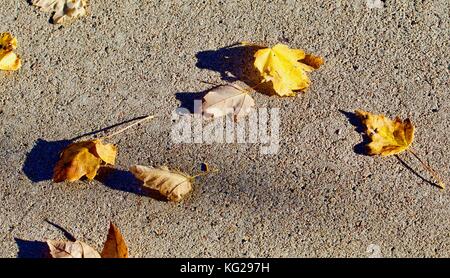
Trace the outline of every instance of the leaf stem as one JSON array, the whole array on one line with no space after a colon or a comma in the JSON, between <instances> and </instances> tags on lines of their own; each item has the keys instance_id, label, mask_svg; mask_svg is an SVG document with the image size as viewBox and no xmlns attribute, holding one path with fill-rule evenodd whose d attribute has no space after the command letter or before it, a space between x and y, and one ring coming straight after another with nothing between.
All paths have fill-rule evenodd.
<instances>
[{"instance_id":1,"label":"leaf stem","mask_svg":"<svg viewBox=\"0 0 450 278\"><path fill-rule=\"evenodd\" d=\"M139 120L134 123L127 126L121 129L110 134L99 138L100 139L106 139L112 137L121 133L132 127L137 125L147 120L151 119L155 117L155 115L149 115Z\"/></svg>"},{"instance_id":2,"label":"leaf stem","mask_svg":"<svg viewBox=\"0 0 450 278\"><path fill-rule=\"evenodd\" d=\"M406 150L413 155L422 165L425 169L429 171L429 172L437 182L437 184L441 189L445 189L445 185L441 178L440 177L434 169L422 159L419 157L415 151L409 148L409 149Z\"/></svg>"},{"instance_id":3,"label":"leaf stem","mask_svg":"<svg viewBox=\"0 0 450 278\"><path fill-rule=\"evenodd\" d=\"M205 176L211 173L217 172L220 170L216 169L211 169L213 170L210 170L203 172L197 174L192 176L191 178L194 179L198 177Z\"/></svg>"}]
</instances>

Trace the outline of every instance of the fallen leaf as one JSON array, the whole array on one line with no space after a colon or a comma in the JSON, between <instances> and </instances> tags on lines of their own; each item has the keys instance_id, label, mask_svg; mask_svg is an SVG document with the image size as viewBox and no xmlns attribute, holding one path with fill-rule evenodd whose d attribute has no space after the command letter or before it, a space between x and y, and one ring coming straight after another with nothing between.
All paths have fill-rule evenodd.
<instances>
[{"instance_id":1,"label":"fallen leaf","mask_svg":"<svg viewBox=\"0 0 450 278\"><path fill-rule=\"evenodd\" d=\"M295 91L304 90L309 87L310 81L307 72L310 72L319 67L323 63L323 59L319 57L311 55L306 55L304 51L299 49L291 49L287 46L283 44L278 44L273 47L261 49L256 52L254 56L255 58L254 65L261 74L263 78L263 82L272 82L274 91L280 96L295 96Z\"/></svg>"},{"instance_id":2,"label":"fallen leaf","mask_svg":"<svg viewBox=\"0 0 450 278\"><path fill-rule=\"evenodd\" d=\"M188 193L192 191L192 185L193 177L181 172L177 171L173 171L169 170L166 166L157 167L157 168L135 165L130 168L130 171L134 174L136 178L144 182L144 186L157 191L164 196L170 201L178 202L182 200Z\"/></svg>"},{"instance_id":3,"label":"fallen leaf","mask_svg":"<svg viewBox=\"0 0 450 278\"><path fill-rule=\"evenodd\" d=\"M316 69L320 68L320 66L324 64L324 60L322 57L313 55L311 54L306 54L304 59L300 60L300 62L310 66Z\"/></svg>"},{"instance_id":4,"label":"fallen leaf","mask_svg":"<svg viewBox=\"0 0 450 278\"><path fill-rule=\"evenodd\" d=\"M9 33L1 33L0 36L0 70L13 71L18 70L21 66L21 60L18 55L13 52L17 47L17 39Z\"/></svg>"},{"instance_id":5,"label":"fallen leaf","mask_svg":"<svg viewBox=\"0 0 450 278\"><path fill-rule=\"evenodd\" d=\"M5 32L7 33L1 33L0 36L0 53L4 52L8 52L16 49L17 47L17 40L16 38L12 36L12 34Z\"/></svg>"},{"instance_id":6,"label":"fallen leaf","mask_svg":"<svg viewBox=\"0 0 450 278\"><path fill-rule=\"evenodd\" d=\"M117 153L117 147L112 144L104 144L99 140L94 140L95 146L94 153L96 153L99 158L103 160L106 164L114 165Z\"/></svg>"},{"instance_id":7,"label":"fallen leaf","mask_svg":"<svg viewBox=\"0 0 450 278\"><path fill-rule=\"evenodd\" d=\"M368 153L371 155L380 155L385 156L397 154L406 150L411 144L414 138L414 127L409 119L403 121L397 117L394 121L382 115L375 115L368 112L357 110L356 114L361 120L366 129L366 134L372 141L367 145Z\"/></svg>"},{"instance_id":8,"label":"fallen leaf","mask_svg":"<svg viewBox=\"0 0 450 278\"><path fill-rule=\"evenodd\" d=\"M59 24L68 22L78 17L84 16L87 13L86 8L87 4L87 0L32 0L32 5L39 7L42 11L47 12L52 12L53 14L52 19L54 23Z\"/></svg>"},{"instance_id":9,"label":"fallen leaf","mask_svg":"<svg viewBox=\"0 0 450 278\"><path fill-rule=\"evenodd\" d=\"M239 118L244 116L248 114L251 110L255 103L253 99L249 94L249 92L241 88L236 85L224 85L213 89L206 94L203 99L202 109L203 113L207 118L216 117L221 117L228 114L233 114L235 118Z\"/></svg>"},{"instance_id":10,"label":"fallen leaf","mask_svg":"<svg viewBox=\"0 0 450 278\"><path fill-rule=\"evenodd\" d=\"M98 170L103 163L114 165L117 152L117 148L111 144L104 144L100 139L72 143L61 152L60 159L57 163L54 169L53 182L60 182L66 180L70 181L70 182L78 180L85 175L91 181L96 175Z\"/></svg>"},{"instance_id":11,"label":"fallen leaf","mask_svg":"<svg viewBox=\"0 0 450 278\"><path fill-rule=\"evenodd\" d=\"M107 239L102 250L101 255L102 258L128 258L128 248L122 235L117 227L112 223L110 223L109 231L108 232Z\"/></svg>"},{"instance_id":12,"label":"fallen leaf","mask_svg":"<svg viewBox=\"0 0 450 278\"><path fill-rule=\"evenodd\" d=\"M72 241L67 241L47 240L47 244L50 250L50 254L52 258L101 258L100 254L94 249L85 243L80 241L70 242Z\"/></svg>"}]
</instances>

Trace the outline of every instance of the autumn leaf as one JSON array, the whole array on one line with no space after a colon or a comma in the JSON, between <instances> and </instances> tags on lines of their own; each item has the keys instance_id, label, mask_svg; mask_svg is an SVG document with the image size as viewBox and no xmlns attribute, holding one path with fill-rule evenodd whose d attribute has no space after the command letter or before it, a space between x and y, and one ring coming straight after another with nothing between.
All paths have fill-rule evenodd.
<instances>
[{"instance_id":1,"label":"autumn leaf","mask_svg":"<svg viewBox=\"0 0 450 278\"><path fill-rule=\"evenodd\" d=\"M128 258L128 248L126 245L125 241L118 228L111 222L110 225L106 241L101 255L93 248L83 242L78 240L74 241L48 240L47 243L52 258Z\"/></svg>"},{"instance_id":2,"label":"autumn leaf","mask_svg":"<svg viewBox=\"0 0 450 278\"><path fill-rule=\"evenodd\" d=\"M316 69L320 68L320 66L324 64L324 60L322 57L313 55L311 54L305 54L305 58L299 61Z\"/></svg>"},{"instance_id":3,"label":"autumn leaf","mask_svg":"<svg viewBox=\"0 0 450 278\"><path fill-rule=\"evenodd\" d=\"M114 165L117 152L117 148L111 144L104 144L99 138L94 140L77 142L71 144L61 152L60 159L55 166L53 178L54 182L60 182L66 180L70 181L70 182L78 180L85 175L91 181L96 175L98 170L103 163Z\"/></svg>"},{"instance_id":4,"label":"autumn leaf","mask_svg":"<svg viewBox=\"0 0 450 278\"><path fill-rule=\"evenodd\" d=\"M0 36L0 70L13 71L18 70L21 66L21 60L18 55L13 52L17 47L17 39L9 33L1 33Z\"/></svg>"},{"instance_id":5,"label":"autumn leaf","mask_svg":"<svg viewBox=\"0 0 450 278\"><path fill-rule=\"evenodd\" d=\"M139 117L139 120L125 127L110 134L97 139L72 143L61 152L59 161L57 163L54 168L53 177L54 182L60 182L66 180L73 182L85 176L90 180L94 179L100 166L107 164L114 165L117 154L117 147L111 144L104 144L101 139L107 139L117 135L147 120L154 118L156 116L148 115L143 117Z\"/></svg>"},{"instance_id":6,"label":"autumn leaf","mask_svg":"<svg viewBox=\"0 0 450 278\"><path fill-rule=\"evenodd\" d=\"M422 165L433 177L437 181L436 185L442 189L444 189L445 185L439 174L413 150L410 147L414 139L414 127L409 118L403 121L398 117L392 120L382 115L376 115L364 111L358 110L354 113L360 118L362 123L365 127L366 134L371 141L366 147L369 155L379 155L386 156L398 154L406 150L416 158Z\"/></svg>"},{"instance_id":7,"label":"autumn leaf","mask_svg":"<svg viewBox=\"0 0 450 278\"><path fill-rule=\"evenodd\" d=\"M72 241L66 241L48 240L47 242L50 252L50 256L53 258L101 258L100 254L94 249L85 243L80 241L70 242Z\"/></svg>"},{"instance_id":8,"label":"autumn leaf","mask_svg":"<svg viewBox=\"0 0 450 278\"><path fill-rule=\"evenodd\" d=\"M371 155L379 155L386 156L400 153L406 150L411 144L414 138L414 127L409 119L403 121L397 117L393 120L387 118L383 115L376 115L368 112L357 110L356 114L361 120L366 129L366 134L372 141L367 145L368 153Z\"/></svg>"},{"instance_id":9,"label":"autumn leaf","mask_svg":"<svg viewBox=\"0 0 450 278\"><path fill-rule=\"evenodd\" d=\"M32 0L32 5L39 7L42 11L47 12L52 12L53 14L52 19L54 23L59 24L68 22L78 17L84 16L87 13L86 8L88 0Z\"/></svg>"},{"instance_id":10,"label":"autumn leaf","mask_svg":"<svg viewBox=\"0 0 450 278\"><path fill-rule=\"evenodd\" d=\"M255 103L253 99L249 94L249 92L243 89L236 85L224 85L213 89L206 94L203 99L202 109L203 113L207 118L216 117L221 117L228 114L233 114L236 119L244 116L248 114L251 110Z\"/></svg>"},{"instance_id":11,"label":"autumn leaf","mask_svg":"<svg viewBox=\"0 0 450 278\"><path fill-rule=\"evenodd\" d=\"M295 96L295 91L304 90L309 87L310 80L306 72L310 72L320 67L324 62L322 58L315 56L305 54L304 50L296 49L291 49L287 46L283 44L278 44L273 47L261 49L256 52L254 56L255 58L254 65L263 77L263 82L272 82L274 91L280 96Z\"/></svg>"},{"instance_id":12,"label":"autumn leaf","mask_svg":"<svg viewBox=\"0 0 450 278\"><path fill-rule=\"evenodd\" d=\"M130 171L134 174L136 178L144 182L144 186L157 191L164 196L170 201L178 202L182 200L188 193L192 191L192 184L194 177L188 175L184 173L177 171L173 171L169 170L166 166L157 167L157 168L135 165L130 168Z\"/></svg>"},{"instance_id":13,"label":"autumn leaf","mask_svg":"<svg viewBox=\"0 0 450 278\"><path fill-rule=\"evenodd\" d=\"M101 257L104 258L128 258L128 248L122 235L117 227L112 223L110 223L109 232L108 231L107 239L104 245L103 251L101 253Z\"/></svg>"}]
</instances>

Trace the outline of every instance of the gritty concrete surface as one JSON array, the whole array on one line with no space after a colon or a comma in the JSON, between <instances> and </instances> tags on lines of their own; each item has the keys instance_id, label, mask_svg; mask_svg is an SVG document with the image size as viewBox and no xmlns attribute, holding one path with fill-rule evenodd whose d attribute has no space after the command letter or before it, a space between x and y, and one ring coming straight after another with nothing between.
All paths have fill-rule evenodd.
<instances>
[{"instance_id":1,"label":"gritty concrete surface","mask_svg":"<svg viewBox=\"0 0 450 278\"><path fill-rule=\"evenodd\" d=\"M385 257L435 257L450 256L450 194L429 184L430 175L407 153L400 156L413 172L394 157L384 158L361 155L353 149L361 142L361 136L342 111L361 109L393 116L410 117L417 128L414 147L450 183L449 34L449 1L384 1L384 8L369 8L365 1L131 1L91 1L90 15L66 27L49 24L49 14L40 11L23 1L0 0L0 31L10 31L18 38L20 45L17 51L23 58L23 68L17 72L0 75L0 160L0 257L37 257L45 239L65 239L63 232L45 220L58 225L99 250L105 239L109 221L115 222L127 239L131 257L368 257L368 248ZM226 82L231 74L241 78L249 60L242 51L220 49L239 41L251 41L270 45L280 42L326 57L326 64L311 75L312 85L307 93L294 98L280 98L259 94L253 95L258 107L280 107L282 120L280 150L276 155L260 155L259 144L173 144L170 135L172 113L184 98L206 91L211 86L199 81ZM54 184L49 180L60 149L71 139L145 114L157 114L158 118L111 139L119 148L117 170L102 174L97 180ZM190 173L198 172L203 161L221 172L197 179L194 192L185 202L174 204L152 199L139 190L139 183L126 170L131 164L166 165Z\"/></svg>"}]
</instances>

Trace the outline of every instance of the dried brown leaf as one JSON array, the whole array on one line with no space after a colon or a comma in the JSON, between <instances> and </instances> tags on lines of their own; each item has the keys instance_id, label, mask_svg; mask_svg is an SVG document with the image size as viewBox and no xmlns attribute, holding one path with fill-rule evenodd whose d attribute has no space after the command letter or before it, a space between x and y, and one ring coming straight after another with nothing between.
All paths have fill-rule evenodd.
<instances>
[{"instance_id":1,"label":"dried brown leaf","mask_svg":"<svg viewBox=\"0 0 450 278\"><path fill-rule=\"evenodd\" d=\"M128 258L128 248L124 239L118 228L112 223L110 223L109 231L108 232L107 239L102 250L101 255L102 258Z\"/></svg>"},{"instance_id":2,"label":"dried brown leaf","mask_svg":"<svg viewBox=\"0 0 450 278\"><path fill-rule=\"evenodd\" d=\"M192 191L192 185L193 177L181 172L169 170L166 166L157 167L157 168L143 166L139 165L135 165L130 168L130 170L135 176L135 177L144 182L144 186L157 191L164 196L170 201L178 202L182 200L188 193Z\"/></svg>"},{"instance_id":3,"label":"dried brown leaf","mask_svg":"<svg viewBox=\"0 0 450 278\"><path fill-rule=\"evenodd\" d=\"M50 254L52 258L101 258L100 254L94 249L85 243L80 241L73 242L69 241L47 240L47 244L50 250Z\"/></svg>"}]
</instances>

